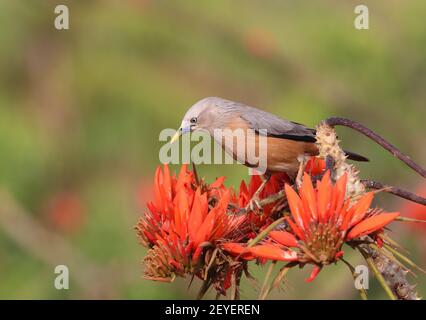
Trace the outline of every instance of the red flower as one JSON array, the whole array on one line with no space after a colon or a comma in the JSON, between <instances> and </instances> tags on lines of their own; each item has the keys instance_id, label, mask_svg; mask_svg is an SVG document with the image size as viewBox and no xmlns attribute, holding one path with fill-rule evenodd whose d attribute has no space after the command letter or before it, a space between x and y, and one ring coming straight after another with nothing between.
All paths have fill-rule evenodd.
<instances>
[{"instance_id":1,"label":"red flower","mask_svg":"<svg viewBox=\"0 0 426 320\"><path fill-rule=\"evenodd\" d=\"M233 252L245 253L251 258L259 258L286 261L296 261L303 265L307 263L315 265L313 273L307 280L312 281L316 276L322 266L335 262L343 256L342 246L345 242L378 232L397 217L400 213L378 213L370 208L374 193L369 192L357 200L345 199L347 180L346 173L333 185L328 171L314 189L310 176L304 173L303 182L298 194L291 186L285 184L285 191L289 205L291 215L286 218L289 227L287 231L270 231L268 240L261 244L245 250L243 245L237 246L229 244L225 245L223 249Z\"/></svg>"},{"instance_id":2,"label":"red flower","mask_svg":"<svg viewBox=\"0 0 426 320\"><path fill-rule=\"evenodd\" d=\"M305 172L306 172L311 176L315 176L320 174L324 172L326 168L326 165L325 160L321 159L317 157L311 157L308 161L305 167Z\"/></svg>"},{"instance_id":3,"label":"red flower","mask_svg":"<svg viewBox=\"0 0 426 320\"><path fill-rule=\"evenodd\" d=\"M155 201L147 204L149 211L140 219L136 228L139 237L143 245L152 248L145 260L147 267L144 274L148 278L158 280L172 279L174 275L183 275L187 272L194 272L202 262L201 258L205 248L214 247L218 241L226 240L241 241L242 237L239 227L244 221L244 215L231 215L227 213L231 198L231 191L225 188L223 184L223 178L219 178L211 185L197 184L193 173L187 170L187 166L183 165L178 177L171 176L168 166L165 164L163 173L159 167L156 172L154 185Z\"/></svg>"},{"instance_id":4,"label":"red flower","mask_svg":"<svg viewBox=\"0 0 426 320\"><path fill-rule=\"evenodd\" d=\"M273 215L278 212L274 209L279 201L277 201L262 207L262 214L250 211L245 214L246 225L250 234L247 234L249 238L256 236L256 233L270 224L274 219ZM252 175L248 187L243 180L240 185L238 198L236 200L237 207L242 208L246 207L262 183L262 178L258 175ZM266 198L279 192L283 187L288 178L286 174L277 173L272 175L259 195L259 200Z\"/></svg>"}]
</instances>

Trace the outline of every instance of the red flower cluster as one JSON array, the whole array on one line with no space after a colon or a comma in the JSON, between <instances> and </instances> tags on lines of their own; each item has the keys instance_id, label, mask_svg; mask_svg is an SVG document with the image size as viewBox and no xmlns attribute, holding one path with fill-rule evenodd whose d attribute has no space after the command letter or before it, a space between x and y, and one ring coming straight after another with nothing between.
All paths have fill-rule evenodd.
<instances>
[{"instance_id":1,"label":"red flower cluster","mask_svg":"<svg viewBox=\"0 0 426 320\"><path fill-rule=\"evenodd\" d=\"M226 188L223 183L224 177L219 178L211 184L196 181L194 173L188 170L187 166L183 165L178 176L171 175L168 165L164 165L164 172L160 167L156 169L154 184L154 201L147 203L148 210L140 219L136 227L139 238L142 244L150 249L145 259L145 277L153 280L164 281L171 281L176 275L183 276L190 273L203 277L202 270L210 261L212 250L222 243L231 243L246 242L277 218L273 216L277 211L280 200L264 206L261 214L249 211L241 213L241 209L247 206L262 183L261 176L253 175L248 185L242 180L238 195L231 189ZM280 192L288 179L285 174L274 174L259 194L259 200ZM308 167L309 171L320 172L323 168L323 163L317 160L312 162Z\"/></svg>"},{"instance_id":2,"label":"red flower cluster","mask_svg":"<svg viewBox=\"0 0 426 320\"><path fill-rule=\"evenodd\" d=\"M314 188L311 178L306 172L303 178L303 182L298 194L291 186L285 184L285 191L289 205L291 216L287 216L288 231L271 231L267 240L262 244L247 248L245 244L229 243L222 245L225 250L246 259L260 258L265 259L297 262L302 265L307 263L314 264L315 268L307 281L311 281L316 277L322 266L335 262L343 255L342 245L354 239L367 235L372 236L397 217L400 213L380 213L376 210L369 210L375 193L369 192L356 201L346 197L347 175L343 175L333 186L328 171Z\"/></svg>"},{"instance_id":3,"label":"red flower cluster","mask_svg":"<svg viewBox=\"0 0 426 320\"><path fill-rule=\"evenodd\" d=\"M219 178L212 185L198 185L192 172L188 171L186 165L182 166L179 177L171 176L167 165L165 165L163 173L159 167L156 172L154 185L155 201L147 204L149 211L138 222L137 231L142 243L146 246L152 248L146 259L147 265L145 276L152 279L165 281L169 280L175 275L183 275L188 272L194 272L200 261L204 248L215 245L221 239L230 239L241 240L242 238L238 229L244 219L244 216L228 215L227 211L232 193L223 186L223 178Z\"/></svg>"},{"instance_id":4,"label":"red flower cluster","mask_svg":"<svg viewBox=\"0 0 426 320\"><path fill-rule=\"evenodd\" d=\"M225 294L232 281L238 282L246 262L234 258L222 250L220 244L230 242L246 242L272 221L274 210L274 203L264 207L262 215L251 212L240 212L250 201L262 182L260 176L253 176L248 186L243 181L238 195L231 189L226 188L223 183L224 177L219 178L211 184L207 184L202 181L198 182L193 172L187 170L187 166L183 165L178 177L170 174L169 166L165 165L163 172L159 166L155 175L154 188L155 200L147 204L148 210L140 219L136 227L138 236L142 244L150 249L144 259L145 269L144 277L151 280L162 281L172 281L176 276L195 275L216 288L219 294ZM283 176L278 175L271 177L259 196L260 200L283 189Z\"/></svg>"},{"instance_id":5,"label":"red flower cluster","mask_svg":"<svg viewBox=\"0 0 426 320\"><path fill-rule=\"evenodd\" d=\"M237 287L243 272L247 272L247 261L255 259L262 263L268 260L288 262L292 265L314 264L314 269L307 281L313 281L323 266L337 262L343 255L342 247L345 243L352 245L366 236L380 244L380 234L384 227L398 217L399 213L383 213L379 210L370 209L374 194L370 192L357 199L350 198L345 194L349 183L346 173L336 183L332 182L328 171L324 173L325 166L324 161L314 158L306 166L301 186L297 192L289 184L288 177L284 174L274 174L259 193L257 200L267 199L259 212L254 212L246 208L262 184L261 176L253 176L248 184L242 181L238 193L224 186L224 176L209 184L199 180L184 164L178 176L171 175L168 165L156 170L154 185L154 201L147 203L148 210L140 219L136 228L141 243L149 249L144 261L145 267L144 278L160 281L172 281L175 276L193 275L204 281L201 292L205 292L211 286L215 287L219 294L226 294L226 290L233 284ZM321 176L323 177L314 184L311 177ZM261 235L265 235L261 241Z\"/></svg>"}]
</instances>

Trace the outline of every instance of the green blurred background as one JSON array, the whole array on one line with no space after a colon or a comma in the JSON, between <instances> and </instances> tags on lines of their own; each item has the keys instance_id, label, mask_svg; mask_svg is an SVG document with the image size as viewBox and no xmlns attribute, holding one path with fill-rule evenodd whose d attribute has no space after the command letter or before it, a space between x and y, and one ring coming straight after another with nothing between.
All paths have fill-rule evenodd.
<instances>
[{"instance_id":1,"label":"green blurred background","mask_svg":"<svg viewBox=\"0 0 426 320\"><path fill-rule=\"evenodd\" d=\"M161 145L157 137L163 128L177 128L186 109L204 96L219 96L261 107L283 117L312 126L330 116L342 116L358 120L384 136L421 164L426 165L425 133L426 107L426 2L422 0L364 1L370 12L370 30L356 30L353 25L357 1L195 1L128 0L93 1L1 0L0 9L0 298L11 299L129 298L133 299L194 298L198 283L188 290L189 279L179 279L172 284L154 283L142 279L142 258L146 250L139 245L133 228L151 194L151 183ZM370 157L371 163L359 165L363 176L415 190L423 180L386 152L365 138L349 130L338 129L345 147ZM292 270L283 291L273 294L272 298L348 299L358 297L345 265L328 267L312 284L303 283L310 270ZM392 236L410 249L413 260L425 266L425 233L394 226ZM227 175L227 185L236 185L247 176L247 169L238 165L212 165L199 167L200 174L210 181L217 176ZM54 28L54 7L59 4L67 4L70 11L70 29L59 31ZM70 290L54 289L54 266L66 264L70 271ZM376 203L389 210L403 210L404 202L381 194ZM256 289L244 280L241 298L256 298ZM386 298L372 278L369 293L371 298ZM426 294L425 275L410 279L419 285L419 294ZM349 260L355 265L362 260L346 247ZM261 282L264 269L255 268L255 275Z\"/></svg>"}]
</instances>

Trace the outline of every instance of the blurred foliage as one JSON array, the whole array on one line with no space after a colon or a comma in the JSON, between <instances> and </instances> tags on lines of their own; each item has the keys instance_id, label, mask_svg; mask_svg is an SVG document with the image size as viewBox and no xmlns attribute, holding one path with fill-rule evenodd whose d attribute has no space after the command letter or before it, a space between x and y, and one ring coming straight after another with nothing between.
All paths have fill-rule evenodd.
<instances>
[{"instance_id":1,"label":"blurred foliage","mask_svg":"<svg viewBox=\"0 0 426 320\"><path fill-rule=\"evenodd\" d=\"M149 194L154 169L158 165L159 133L165 127L177 128L185 109L204 96L219 96L261 107L283 117L312 126L330 116L343 116L358 120L387 138L420 163L426 164L425 132L426 106L426 2L421 0L364 1L370 9L370 30L358 31L353 26L355 1L203 1L126 0L122 1L24 1L2 0L0 7L0 185L11 193L36 221L69 241L78 253L83 255L98 267L114 270L114 286L103 296L117 298L193 298L196 287L187 290L188 281L178 280L173 284L154 283L141 279L144 249L138 246L133 228ZM71 290L55 291L53 267L40 260L3 232L0 225L0 298L84 298L92 296L73 282L74 277L85 270L71 269ZM365 138L349 130L339 129L344 147L371 157L371 163L360 165L363 176L412 189L421 179L393 157ZM272 298L357 298L349 272L340 265L326 271L312 284L303 283L309 270L291 272L284 292L274 294ZM199 168L200 174L210 180L217 176L226 175L228 184L236 184L247 175L247 169L238 165L204 165ZM426 240L400 228L398 239L410 246L414 261L425 262L421 242ZM70 11L70 30L57 31L54 27L54 9L57 4L68 4ZM398 209L399 203L392 197L380 195L378 203L388 209ZM242 298L256 297L255 288L245 282ZM372 278L369 292L372 298L384 298ZM424 275L412 281L421 283L420 294L426 292ZM260 280L264 269L259 268L255 274ZM112 280L105 276L103 282Z\"/></svg>"}]
</instances>

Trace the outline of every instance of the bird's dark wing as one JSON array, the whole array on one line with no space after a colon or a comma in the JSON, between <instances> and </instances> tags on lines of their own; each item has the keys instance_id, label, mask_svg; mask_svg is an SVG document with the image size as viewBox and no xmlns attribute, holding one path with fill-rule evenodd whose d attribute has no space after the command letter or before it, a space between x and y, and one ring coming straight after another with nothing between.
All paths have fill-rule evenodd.
<instances>
[{"instance_id":1,"label":"bird's dark wing","mask_svg":"<svg viewBox=\"0 0 426 320\"><path fill-rule=\"evenodd\" d=\"M301 124L282 119L270 113L254 108L246 106L243 113L239 116L249 123L249 127L257 131L262 129L266 129L267 135L270 136L300 141L312 142L316 141L314 129L310 129Z\"/></svg>"},{"instance_id":2,"label":"bird's dark wing","mask_svg":"<svg viewBox=\"0 0 426 320\"><path fill-rule=\"evenodd\" d=\"M292 140L310 142L316 142L316 130L314 129L308 128L302 124L282 119L272 114L262 110L245 105L245 104L228 101L228 103L222 106L231 111L238 114L241 118L247 122L250 128L255 130L258 132L263 129L267 129L267 135L269 136ZM344 150L349 159L357 161L368 161L370 159L355 153Z\"/></svg>"}]
</instances>

